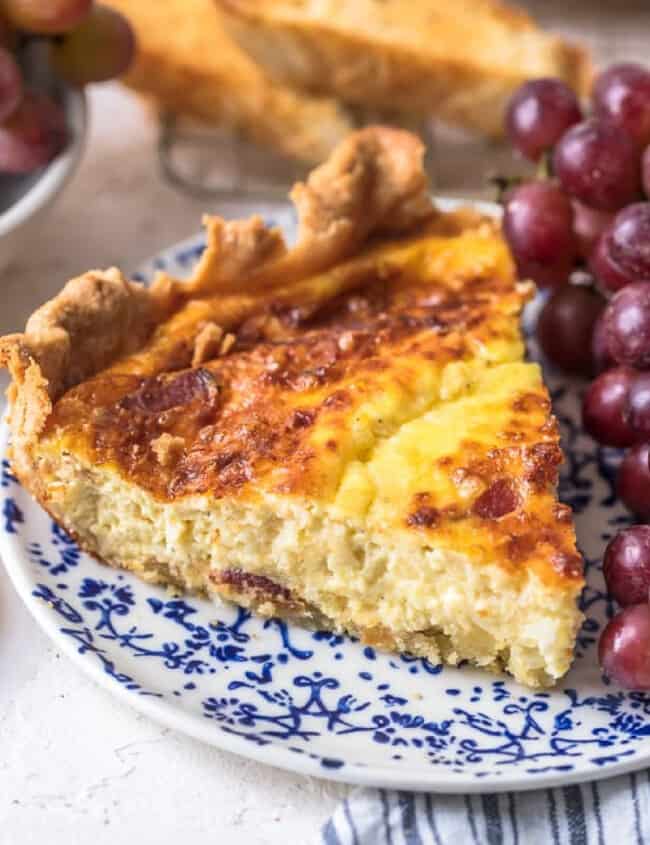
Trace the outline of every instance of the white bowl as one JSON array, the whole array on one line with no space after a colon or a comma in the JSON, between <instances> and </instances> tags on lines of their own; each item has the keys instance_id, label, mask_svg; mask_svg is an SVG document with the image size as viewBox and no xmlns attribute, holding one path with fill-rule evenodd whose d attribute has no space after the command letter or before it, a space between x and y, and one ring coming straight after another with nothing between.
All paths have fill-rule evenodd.
<instances>
[{"instance_id":1,"label":"white bowl","mask_svg":"<svg viewBox=\"0 0 650 845\"><path fill-rule=\"evenodd\" d=\"M41 221L43 214L70 179L80 159L85 141L87 125L87 108L85 95L81 89L66 87L61 90L69 133L69 140L65 149L45 168L30 176L12 177L7 179L7 184L0 189L0 205L6 209L0 212L0 274L20 251L27 246L34 227Z\"/></svg>"}]
</instances>

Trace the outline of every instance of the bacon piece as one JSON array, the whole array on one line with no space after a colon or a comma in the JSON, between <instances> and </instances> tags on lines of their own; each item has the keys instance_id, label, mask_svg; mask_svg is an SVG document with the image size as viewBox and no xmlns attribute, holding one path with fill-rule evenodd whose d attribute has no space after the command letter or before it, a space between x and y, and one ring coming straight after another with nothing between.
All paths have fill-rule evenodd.
<instances>
[{"instance_id":1,"label":"bacon piece","mask_svg":"<svg viewBox=\"0 0 650 845\"><path fill-rule=\"evenodd\" d=\"M265 596L273 600L280 600L288 603L292 601L292 595L290 590L273 581L265 576L249 573L239 569L226 569L212 576L214 580L220 583L229 585L242 592L252 592L258 595Z\"/></svg>"},{"instance_id":2,"label":"bacon piece","mask_svg":"<svg viewBox=\"0 0 650 845\"><path fill-rule=\"evenodd\" d=\"M514 511L519 503L519 498L512 481L505 477L496 481L481 494L475 502L473 508L474 514L485 519L499 519Z\"/></svg>"},{"instance_id":3,"label":"bacon piece","mask_svg":"<svg viewBox=\"0 0 650 845\"><path fill-rule=\"evenodd\" d=\"M147 414L158 414L179 406L186 405L198 399L207 405L215 405L218 397L219 385L212 373L205 369L199 368L185 371L169 379L158 376L153 378L146 379L137 391L123 398L120 404L122 408Z\"/></svg>"}]
</instances>

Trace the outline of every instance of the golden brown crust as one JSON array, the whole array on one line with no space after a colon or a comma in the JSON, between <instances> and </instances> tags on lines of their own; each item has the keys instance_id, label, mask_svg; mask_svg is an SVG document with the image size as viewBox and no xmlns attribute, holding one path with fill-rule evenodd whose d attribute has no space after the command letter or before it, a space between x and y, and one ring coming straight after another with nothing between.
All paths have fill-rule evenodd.
<instances>
[{"instance_id":1,"label":"golden brown crust","mask_svg":"<svg viewBox=\"0 0 650 845\"><path fill-rule=\"evenodd\" d=\"M108 4L127 15L135 30L139 45L135 61L124 82L165 109L230 129L256 142L267 145L287 155L312 163L321 162L354 126L344 107L332 99L312 96L274 82L231 40L220 23L219 14L212 0L112 0Z\"/></svg>"},{"instance_id":2,"label":"golden brown crust","mask_svg":"<svg viewBox=\"0 0 650 845\"><path fill-rule=\"evenodd\" d=\"M159 315L153 298L148 290L141 285L129 282L116 268L105 271L91 271L69 282L58 296L37 310L28 320L22 342L30 357L37 361L48 384L51 397L55 398L68 388L107 366L117 357L136 350L149 335Z\"/></svg>"},{"instance_id":3,"label":"golden brown crust","mask_svg":"<svg viewBox=\"0 0 650 845\"><path fill-rule=\"evenodd\" d=\"M433 214L433 207L427 192L427 181L423 168L424 145L413 135L405 131L386 127L370 127L353 133L341 143L328 160L310 174L306 182L297 184L290 193L298 214L299 230L297 244L288 251L279 232L267 229L260 218L226 222L217 218L207 218L208 246L186 291L192 296L241 288L242 279L246 279L247 291L286 284L324 270L354 253L371 233L397 233L414 227Z\"/></svg>"},{"instance_id":4,"label":"golden brown crust","mask_svg":"<svg viewBox=\"0 0 650 845\"><path fill-rule=\"evenodd\" d=\"M149 335L159 315L155 299L147 289L126 280L118 270L92 271L70 281L59 295L34 313L29 319L24 333L0 337L0 365L9 368L13 381L9 394L11 402L11 422L14 438L14 453L18 456L41 431L52 409L53 402L69 387L78 383L110 364L117 357L135 351Z\"/></svg>"},{"instance_id":5,"label":"golden brown crust","mask_svg":"<svg viewBox=\"0 0 650 845\"><path fill-rule=\"evenodd\" d=\"M418 276L418 266L407 270L382 258L381 247L369 248L366 260L354 257L334 269L334 287L321 288L316 298L285 302L266 290L254 298L255 311L232 328L233 349L193 370L185 370L194 354L187 324L174 328L174 317L165 324L166 350L177 348L180 340L189 340L186 359L153 360L150 342L132 367L133 357L121 361L114 370L71 390L58 404L51 426L74 431L83 417L87 430L97 429L93 439L96 462L123 465L138 484L165 500L208 491L217 496L234 495L267 468L282 467L281 482L285 492L324 488L309 440L315 423L331 427L333 442L343 437L355 404L377 391L381 379L397 378L394 361L400 358L408 375L408 367L440 367L472 357L477 346L485 346L500 338L509 343L516 331L516 314L528 292L515 289L512 275L495 276L490 263L448 283ZM149 446L164 432L184 437L188 448L182 462L162 471L152 467ZM518 420L518 436L538 437L532 421ZM227 309L234 294L223 293L213 304L214 309ZM434 242L439 229L450 228L449 219L428 225ZM538 424L545 423L548 407L542 407ZM394 246L409 251L408 242L397 240ZM200 338L210 321L195 330ZM378 278L378 265L385 270Z\"/></svg>"},{"instance_id":6,"label":"golden brown crust","mask_svg":"<svg viewBox=\"0 0 650 845\"><path fill-rule=\"evenodd\" d=\"M199 331L194 342L194 349L191 363L192 367L197 367L211 359L217 357L221 350L224 339L224 331L222 327L213 322L207 322Z\"/></svg>"},{"instance_id":7,"label":"golden brown crust","mask_svg":"<svg viewBox=\"0 0 650 845\"><path fill-rule=\"evenodd\" d=\"M331 0L317 3L307 0L215 0L236 42L277 80L312 93L334 95L349 104L437 117L494 136L501 136L503 108L513 89L528 77L557 76L585 95L591 82L591 66L586 50L540 31L528 15L497 0L471 0L461 3L450 3L445 0L426 0L416 3L405 0L356 0L344 4Z\"/></svg>"},{"instance_id":8,"label":"golden brown crust","mask_svg":"<svg viewBox=\"0 0 650 845\"><path fill-rule=\"evenodd\" d=\"M12 424L15 436L24 440L38 436L55 400L70 387L84 381L119 358L137 350L150 335L156 323L191 299L213 296L245 284L252 295L259 286L283 285L339 262L356 249L374 231L408 227L434 212L426 192L421 143L408 133L383 127L373 127L351 134L330 159L293 190L301 228L297 246L288 250L280 233L266 228L260 218L227 222L219 218L206 218L209 244L191 280L182 283L161 275L149 289L126 280L118 270L92 271L70 281L59 295L32 314L23 333L0 338L0 363L11 371Z\"/></svg>"}]
</instances>

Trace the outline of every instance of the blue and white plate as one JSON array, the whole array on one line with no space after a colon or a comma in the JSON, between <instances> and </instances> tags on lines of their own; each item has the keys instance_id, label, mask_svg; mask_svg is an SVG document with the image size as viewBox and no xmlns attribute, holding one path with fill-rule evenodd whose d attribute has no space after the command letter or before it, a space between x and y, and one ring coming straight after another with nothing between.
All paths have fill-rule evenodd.
<instances>
[{"instance_id":1,"label":"blue and white plate","mask_svg":"<svg viewBox=\"0 0 650 845\"><path fill-rule=\"evenodd\" d=\"M415 657L385 655L352 639L324 632L314 633L277 621L262 621L243 610L190 597L178 599L131 576L102 566L80 551L19 486L4 460L0 480L0 552L17 590L38 621L60 648L98 682L153 719L214 745L288 770L345 781L408 789L454 792L520 790L602 777L650 765L650 696L621 691L604 683L597 668L595 643L612 607L606 596L599 562L605 542L629 520L614 495L615 452L598 448L580 431L578 389L548 369L546 375L562 427L567 458L561 481L561 498L575 509L580 543L587 559L587 586L582 601L587 618L578 638L574 668L555 691L532 692L507 677L498 677L466 667L442 669ZM202 250L201 235L161 253L141 270L145 278L158 269L185 276Z\"/></svg>"}]
</instances>

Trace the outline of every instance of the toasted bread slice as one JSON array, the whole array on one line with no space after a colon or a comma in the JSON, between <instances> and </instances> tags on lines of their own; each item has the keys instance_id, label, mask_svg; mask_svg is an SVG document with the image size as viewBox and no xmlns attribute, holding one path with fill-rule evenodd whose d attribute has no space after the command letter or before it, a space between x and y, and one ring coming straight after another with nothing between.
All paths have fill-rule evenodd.
<instances>
[{"instance_id":1,"label":"toasted bread slice","mask_svg":"<svg viewBox=\"0 0 650 845\"><path fill-rule=\"evenodd\" d=\"M85 549L112 565L130 570L145 579L232 599L267 616L278 615L357 635L370 644L454 664L465 658L482 667L505 668L524 684L549 685L568 670L581 615L575 602L584 582L569 508L557 502L558 432L538 365L525 362L518 316L533 287L519 282L499 228L473 211L438 214L428 198L418 139L398 130L375 127L356 133L293 194L301 221L298 243L291 249L257 217L242 222L208 218L209 245L189 282L160 277L148 288L129 282L116 270L84 274L31 317L24 333L0 339L0 362L11 369L12 464L21 481Z\"/></svg>"},{"instance_id":2,"label":"toasted bread slice","mask_svg":"<svg viewBox=\"0 0 650 845\"><path fill-rule=\"evenodd\" d=\"M277 80L311 92L336 96L346 103L437 116L455 124L494 136L501 135L504 106L513 90L527 77L558 76L580 93L585 92L592 74L586 51L540 30L529 16L496 0L331 0L216 0L231 34L244 49Z\"/></svg>"},{"instance_id":3,"label":"toasted bread slice","mask_svg":"<svg viewBox=\"0 0 650 845\"><path fill-rule=\"evenodd\" d=\"M291 157L310 162L322 161L353 126L344 108L331 98L314 96L291 89L270 79L226 34L212 0L110 0L109 5L126 14L134 27L138 42L138 51L134 65L126 77L125 82L166 109L239 131L250 140L267 145Z\"/></svg>"}]
</instances>

